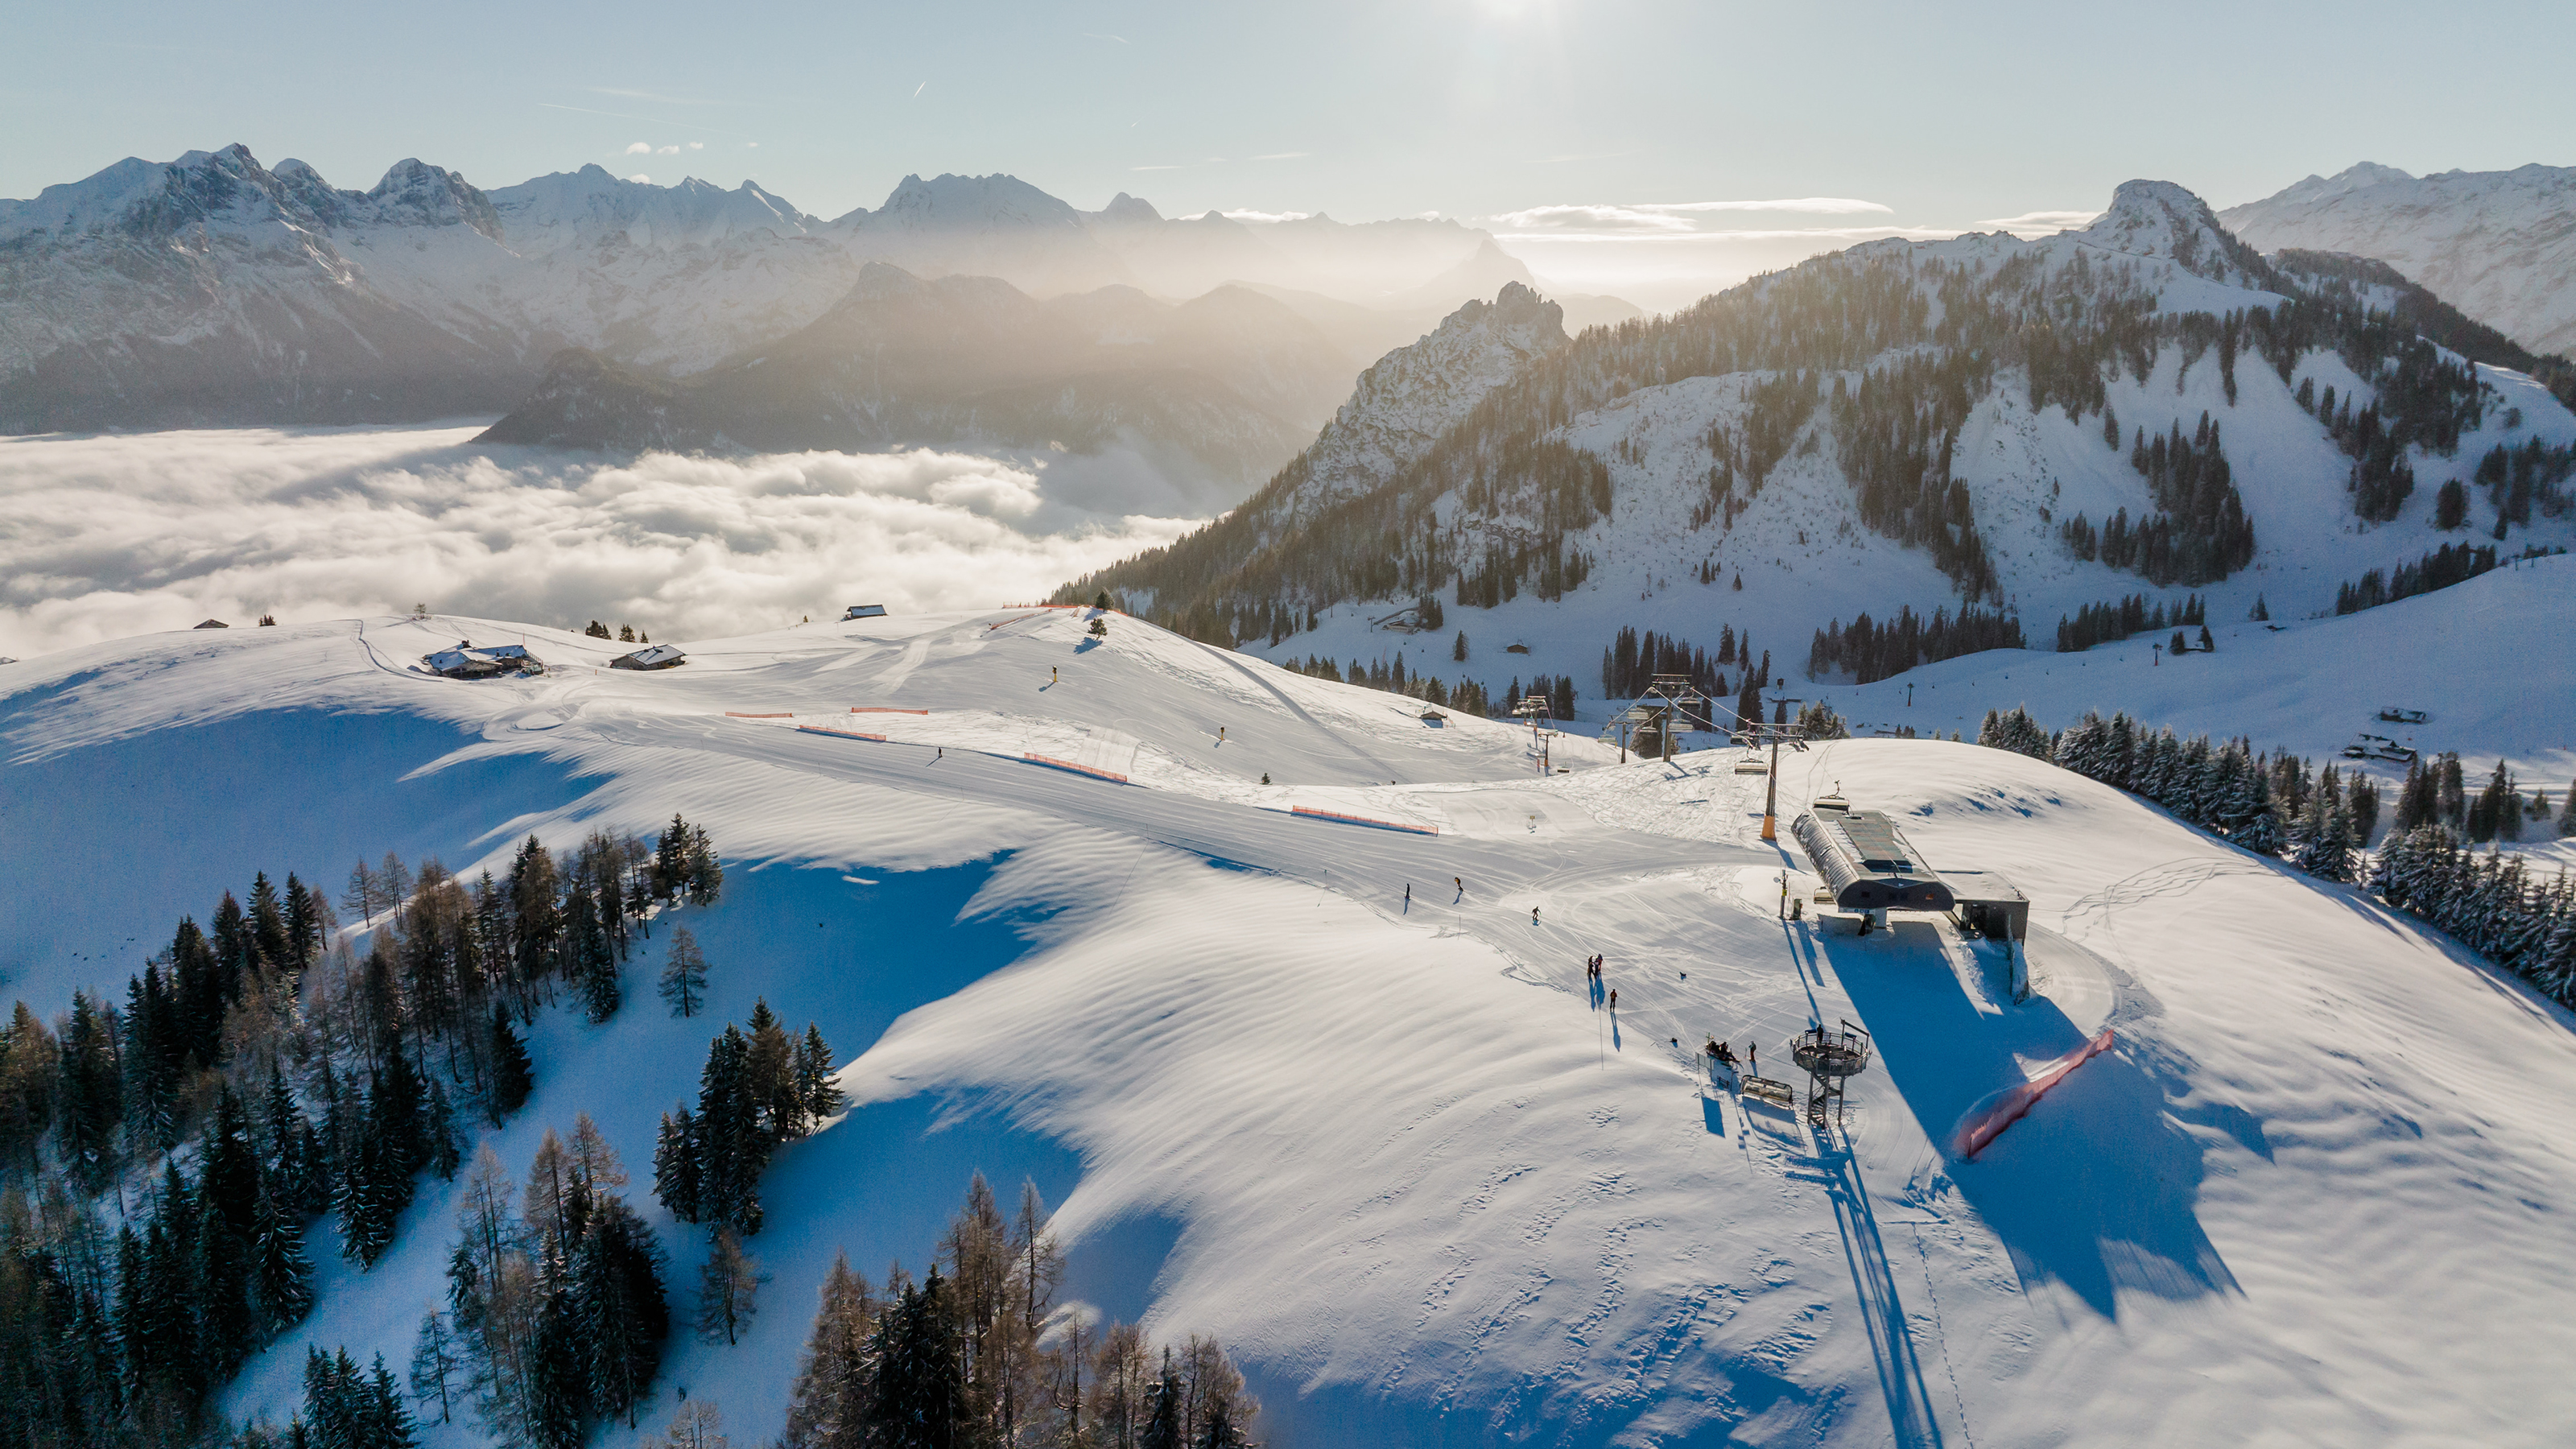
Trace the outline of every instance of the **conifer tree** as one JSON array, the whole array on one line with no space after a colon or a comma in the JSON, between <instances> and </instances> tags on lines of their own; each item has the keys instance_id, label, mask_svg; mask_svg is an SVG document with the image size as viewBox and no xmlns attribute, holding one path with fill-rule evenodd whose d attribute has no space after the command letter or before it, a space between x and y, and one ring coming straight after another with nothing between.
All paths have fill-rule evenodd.
<instances>
[{"instance_id":1,"label":"conifer tree","mask_svg":"<svg viewBox=\"0 0 2576 1449\"><path fill-rule=\"evenodd\" d=\"M533 1072L526 1050L510 1023L507 1008L495 1005L490 1032L491 1082L487 1096L489 1119L495 1127L524 1105L533 1088Z\"/></svg>"},{"instance_id":2,"label":"conifer tree","mask_svg":"<svg viewBox=\"0 0 2576 1449\"><path fill-rule=\"evenodd\" d=\"M695 1322L701 1341L734 1344L756 1315L758 1286L769 1278L760 1272L758 1262L743 1251L732 1227L719 1225L715 1231L709 1254L702 1268Z\"/></svg>"},{"instance_id":3,"label":"conifer tree","mask_svg":"<svg viewBox=\"0 0 2576 1449\"><path fill-rule=\"evenodd\" d=\"M704 1004L707 981L707 963L691 932L684 926L674 928L668 950L667 963L659 979L660 995L674 1016L692 1018Z\"/></svg>"},{"instance_id":4,"label":"conifer tree","mask_svg":"<svg viewBox=\"0 0 2576 1449\"><path fill-rule=\"evenodd\" d=\"M254 1224L252 1289L256 1298L261 1341L271 1340L307 1316L314 1302L313 1269L304 1247L302 1227L296 1217L270 1194L261 1195Z\"/></svg>"}]
</instances>

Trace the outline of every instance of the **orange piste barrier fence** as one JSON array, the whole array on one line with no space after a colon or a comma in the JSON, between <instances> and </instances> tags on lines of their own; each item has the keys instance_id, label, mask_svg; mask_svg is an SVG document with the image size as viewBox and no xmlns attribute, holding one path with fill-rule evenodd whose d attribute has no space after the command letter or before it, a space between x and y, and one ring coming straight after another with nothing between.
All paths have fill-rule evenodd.
<instances>
[{"instance_id":1,"label":"orange piste barrier fence","mask_svg":"<svg viewBox=\"0 0 2576 1449\"><path fill-rule=\"evenodd\" d=\"M1133 783L1127 774L1096 768L1057 758L1026 752L1022 757L1027 762L1123 784Z\"/></svg>"},{"instance_id":2,"label":"orange piste barrier fence","mask_svg":"<svg viewBox=\"0 0 2576 1449\"><path fill-rule=\"evenodd\" d=\"M1437 827L1403 823L1298 806L1292 808L1292 815L1389 830L1426 835L1438 835Z\"/></svg>"},{"instance_id":3,"label":"orange piste barrier fence","mask_svg":"<svg viewBox=\"0 0 2576 1449\"><path fill-rule=\"evenodd\" d=\"M2035 1078L1985 1098L1966 1112L1952 1134L1952 1147L1959 1156L1971 1159L2034 1107L2042 1097L2081 1064L2113 1046L2113 1030L2107 1026L2095 1036L2055 1061Z\"/></svg>"},{"instance_id":4,"label":"orange piste barrier fence","mask_svg":"<svg viewBox=\"0 0 2576 1449\"><path fill-rule=\"evenodd\" d=\"M797 725L797 732L842 738L878 742L887 742L887 737L882 734L832 729L820 726L808 725Z\"/></svg>"}]
</instances>

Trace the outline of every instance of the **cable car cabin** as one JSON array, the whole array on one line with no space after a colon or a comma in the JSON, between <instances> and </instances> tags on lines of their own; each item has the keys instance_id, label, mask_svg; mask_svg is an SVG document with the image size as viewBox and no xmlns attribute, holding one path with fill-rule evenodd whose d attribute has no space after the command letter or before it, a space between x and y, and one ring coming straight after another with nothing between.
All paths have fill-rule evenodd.
<instances>
[{"instance_id":1,"label":"cable car cabin","mask_svg":"<svg viewBox=\"0 0 2576 1449\"><path fill-rule=\"evenodd\" d=\"M1917 854L1881 811L1853 811L1840 797L1828 796L1815 801L1812 813L1800 815L1791 828L1811 862L1833 904L1844 910L1873 913L1891 910L1949 912L1956 904L1952 890Z\"/></svg>"}]
</instances>

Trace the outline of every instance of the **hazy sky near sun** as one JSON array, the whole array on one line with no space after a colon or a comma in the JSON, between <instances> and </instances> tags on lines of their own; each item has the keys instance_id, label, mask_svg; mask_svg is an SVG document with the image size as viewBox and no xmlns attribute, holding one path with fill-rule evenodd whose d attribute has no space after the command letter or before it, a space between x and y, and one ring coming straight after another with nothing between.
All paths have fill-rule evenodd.
<instances>
[{"instance_id":1,"label":"hazy sky near sun","mask_svg":"<svg viewBox=\"0 0 2576 1449\"><path fill-rule=\"evenodd\" d=\"M2345 4L1743 4L1712 0L1331 0L1293 4L773 3L728 7L641 0L610 6L461 0L435 7L104 0L17 9L0 96L0 196L23 197L135 154L155 161L240 140L266 163L300 156L339 186L369 187L394 160L417 155L489 188L592 162L668 184L691 174L730 187L748 178L824 218L876 204L906 172L1013 173L1085 209L1128 190L1173 216L1213 208L1330 213L1347 221L1434 211L1510 230L1672 250L1687 232L1925 228L1944 232L2042 213L2089 214L2131 176L2171 178L2223 207L2365 158L2421 172L2576 163L2564 57L2576 51L2576 6L2555 3ZM1865 203L1863 208L1671 211L1675 204L1810 199ZM1545 240L1517 248L1545 275Z\"/></svg>"}]
</instances>

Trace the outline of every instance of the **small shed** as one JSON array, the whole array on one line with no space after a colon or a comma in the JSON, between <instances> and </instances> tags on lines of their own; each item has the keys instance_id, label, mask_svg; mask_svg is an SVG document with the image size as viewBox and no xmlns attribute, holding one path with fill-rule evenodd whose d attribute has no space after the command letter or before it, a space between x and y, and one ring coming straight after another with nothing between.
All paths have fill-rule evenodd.
<instances>
[{"instance_id":1,"label":"small shed","mask_svg":"<svg viewBox=\"0 0 2576 1449\"><path fill-rule=\"evenodd\" d=\"M227 623L218 619L210 618L192 627L196 629L222 629L230 627Z\"/></svg>"},{"instance_id":2,"label":"small shed","mask_svg":"<svg viewBox=\"0 0 2576 1449\"><path fill-rule=\"evenodd\" d=\"M2020 942L2026 939L2029 915L2029 898L1999 873L1977 869L1951 868L1942 871L1942 880L1950 887L1953 897L1952 917L1964 930L1989 939Z\"/></svg>"},{"instance_id":3,"label":"small shed","mask_svg":"<svg viewBox=\"0 0 2576 1449\"><path fill-rule=\"evenodd\" d=\"M631 670L657 670L675 667L685 662L685 655L677 647L666 644L655 644L612 660L610 667Z\"/></svg>"},{"instance_id":4,"label":"small shed","mask_svg":"<svg viewBox=\"0 0 2576 1449\"><path fill-rule=\"evenodd\" d=\"M1870 912L1895 910L1947 912L1956 904L1950 887L1926 864L1883 812L1850 810L1846 801L1830 796L1816 800L1811 813L1800 815L1791 827L1835 905L1843 909Z\"/></svg>"},{"instance_id":5,"label":"small shed","mask_svg":"<svg viewBox=\"0 0 2576 1449\"><path fill-rule=\"evenodd\" d=\"M846 607L845 613L842 617L844 621L860 619L884 617L887 609L881 604L855 604Z\"/></svg>"},{"instance_id":6,"label":"small shed","mask_svg":"<svg viewBox=\"0 0 2576 1449\"><path fill-rule=\"evenodd\" d=\"M1419 715L1420 722L1431 728L1444 728L1448 717L1445 713L1436 708L1424 708Z\"/></svg>"}]
</instances>

